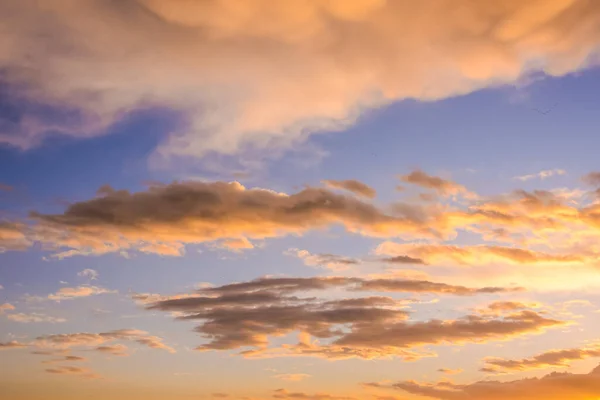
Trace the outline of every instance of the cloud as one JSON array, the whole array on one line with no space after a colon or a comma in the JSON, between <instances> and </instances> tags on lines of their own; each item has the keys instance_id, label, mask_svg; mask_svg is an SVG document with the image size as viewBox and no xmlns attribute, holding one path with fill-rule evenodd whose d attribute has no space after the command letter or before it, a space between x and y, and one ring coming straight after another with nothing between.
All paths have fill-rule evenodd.
<instances>
[{"instance_id":1,"label":"cloud","mask_svg":"<svg viewBox=\"0 0 600 400\"><path fill-rule=\"evenodd\" d=\"M272 397L278 399L297 399L304 400L302 399L311 400L355 400L355 397L337 396L325 393L321 393L309 394L301 392L291 392L285 389L276 389Z\"/></svg>"},{"instance_id":2,"label":"cloud","mask_svg":"<svg viewBox=\"0 0 600 400\"><path fill-rule=\"evenodd\" d=\"M0 350L17 349L24 348L28 347L28 345L24 343L22 343L15 341L12 341L8 342L0 342Z\"/></svg>"},{"instance_id":3,"label":"cloud","mask_svg":"<svg viewBox=\"0 0 600 400\"><path fill-rule=\"evenodd\" d=\"M352 196L335 193L325 188L308 188L292 194L285 194L266 189L248 189L237 183L195 181L153 186L140 192L119 191L105 187L97 197L71 204L64 212L56 214L33 213L31 221L19 228L28 242L38 244L58 258L77 255L93 255L139 251L175 255L184 254L185 246L194 244L225 245L239 249L252 246L251 241L290 235L301 235L311 231L341 226L348 232L387 239L376 250L387 257L384 262L414 262L433 267L475 266L482 267L477 273L490 286L503 286L526 278L536 289L579 288L584 284L600 286L598 269L600 254L596 245L600 239L600 203L592 202L587 196L567 190L520 190L459 202L396 203L388 207L379 207ZM485 244L459 246L449 242L466 233L480 238ZM329 260L318 260L319 255L311 254L304 257L308 262L334 265L338 260L328 254ZM426 175L443 191L457 190L447 181ZM403 245L392 240L404 240ZM522 268L531 265L541 268Z\"/></svg>"},{"instance_id":4,"label":"cloud","mask_svg":"<svg viewBox=\"0 0 600 400\"><path fill-rule=\"evenodd\" d=\"M58 359L54 359L43 361L42 364L53 364L67 362L83 362L87 361L87 359L83 357L75 356L71 355L67 355Z\"/></svg>"},{"instance_id":5,"label":"cloud","mask_svg":"<svg viewBox=\"0 0 600 400\"><path fill-rule=\"evenodd\" d=\"M360 291L381 292L432 293L454 295L471 295L510 292L516 289L494 288L475 289L425 281L381 279L371 280L337 277L316 277L312 278L262 278L256 280L200 289L191 296L160 300L146 305L147 309L175 313L178 320L189 320L201 322L195 329L206 341L198 350L227 350L251 347L240 354L251 358L287 355L312 356L336 359L357 357L362 358L401 357L411 361L431 354L415 352L416 348L428 345L455 343L478 343L495 340L506 340L518 336L542 332L548 328L561 326L565 323L528 310L524 310L499 317L494 316L470 315L454 320L408 321L409 313L403 309L407 302L381 296L324 299L316 296L318 291L329 293L342 290L355 294ZM270 347L270 338L288 335L299 332L302 339L296 344L285 344L280 347ZM314 297L299 297L299 293L307 293Z\"/></svg>"},{"instance_id":6,"label":"cloud","mask_svg":"<svg viewBox=\"0 0 600 400\"><path fill-rule=\"evenodd\" d=\"M96 347L94 350L99 352L102 353L109 354L115 356L126 356L128 355L127 351L129 351L127 347L121 344L117 344L113 345L105 345Z\"/></svg>"},{"instance_id":7,"label":"cloud","mask_svg":"<svg viewBox=\"0 0 600 400\"><path fill-rule=\"evenodd\" d=\"M370 236L393 236L411 233L418 236L436 236L431 228L407 215L399 217L389 215L372 205L351 197L335 194L325 189L309 188L291 195L282 194L263 189L247 189L237 182L230 183L218 182L186 182L152 187L145 191L135 193L105 189L102 195L90 200L71 204L63 214L47 215L33 212L32 217L36 222L31 237L48 247L62 250L54 256L62 258L79 254L101 254L126 250L136 250L165 254L164 247L179 249L184 244L208 242L224 240L232 246L241 241L248 247L244 238L260 239L302 233L310 230L338 225L344 226L348 231Z\"/></svg>"},{"instance_id":8,"label":"cloud","mask_svg":"<svg viewBox=\"0 0 600 400\"><path fill-rule=\"evenodd\" d=\"M290 294L295 292L332 289L337 288L347 288L352 291L374 291L420 293L443 293L459 295L472 295L482 293L509 293L523 290L523 288L471 288L460 286L449 285L442 283L418 280L406 279L368 279L344 277L326 277L292 278L261 278L250 281L229 284L216 287L209 287L199 290L200 294L212 296L217 295L270 293L281 294ZM205 301L201 298L191 301Z\"/></svg>"},{"instance_id":9,"label":"cloud","mask_svg":"<svg viewBox=\"0 0 600 400\"><path fill-rule=\"evenodd\" d=\"M420 264L422 265L426 263L422 260L422 259L410 257L411 256L402 255L399 255L395 256L381 259L381 261L386 263L393 264Z\"/></svg>"},{"instance_id":10,"label":"cloud","mask_svg":"<svg viewBox=\"0 0 600 400\"><path fill-rule=\"evenodd\" d=\"M555 176L562 175L566 175L566 171L561 169L552 169L550 170L543 170L537 173L519 176L514 177L514 179L522 181L526 181L534 179L539 179L543 180L550 177Z\"/></svg>"},{"instance_id":11,"label":"cloud","mask_svg":"<svg viewBox=\"0 0 600 400\"><path fill-rule=\"evenodd\" d=\"M502 382L488 380L465 385L454 384L450 382L444 382L431 384L412 381L402 381L390 385L372 384L373 387L386 387L439 400L468 400L473 399L504 400L509 398L515 400L536 400L542 398L546 400L585 400L600 397L600 368L596 368L587 374L563 373L555 372L540 378L533 378Z\"/></svg>"},{"instance_id":12,"label":"cloud","mask_svg":"<svg viewBox=\"0 0 600 400\"><path fill-rule=\"evenodd\" d=\"M356 180L323 180L322 183L331 188L337 189L341 189L346 190L355 194L366 198L371 199L376 197L376 191L369 186L363 183Z\"/></svg>"},{"instance_id":13,"label":"cloud","mask_svg":"<svg viewBox=\"0 0 600 400\"><path fill-rule=\"evenodd\" d=\"M587 184L593 186L600 186L600 172L590 172L582 177L582 181Z\"/></svg>"},{"instance_id":14,"label":"cloud","mask_svg":"<svg viewBox=\"0 0 600 400\"><path fill-rule=\"evenodd\" d=\"M272 376L275 378L280 380L294 382L298 382L306 379L310 377L311 377L311 375L303 373L295 373L291 374L279 374Z\"/></svg>"},{"instance_id":15,"label":"cloud","mask_svg":"<svg viewBox=\"0 0 600 400\"><path fill-rule=\"evenodd\" d=\"M0 304L0 315L4 314L7 311L11 311L15 309L15 308L12 304L8 303L2 303L4 304Z\"/></svg>"},{"instance_id":16,"label":"cloud","mask_svg":"<svg viewBox=\"0 0 600 400\"><path fill-rule=\"evenodd\" d=\"M27 105L18 121L4 124L1 140L24 149L40 143L52 133L87 137L104 133L105 127L132 109L157 106L178 110L188 124L165 139L160 150L163 154L201 156L211 151L230 154L244 150L289 148L314 132L340 129L353 123L363 110L405 99L432 100L468 93L481 88L513 83L537 71L557 77L583 69L591 63L599 41L596 29L600 12L596 2L518 2L503 0L493 9L482 3L462 1L458 9L455 1L390 1L374 0L294 1L273 5L268 0L248 0L232 9L229 1L145 0L122 2L79 1L72 4L53 0L40 7L32 0L1 4L5 36L0 48L0 68L13 100ZM61 117L48 120L48 108Z\"/></svg>"},{"instance_id":17,"label":"cloud","mask_svg":"<svg viewBox=\"0 0 600 400\"><path fill-rule=\"evenodd\" d=\"M303 260L304 264L308 266L324 268L334 271L339 271L347 269L351 266L360 264L360 261L356 259L327 253L313 254L306 250L302 250L295 248L290 248L284 253L288 255L297 257Z\"/></svg>"},{"instance_id":18,"label":"cloud","mask_svg":"<svg viewBox=\"0 0 600 400\"><path fill-rule=\"evenodd\" d=\"M486 365L480 370L485 372L496 373L514 372L525 371L555 367L562 367L560 368L570 367L570 362L589 358L600 357L600 345L593 345L582 348L577 348L553 350L547 351L529 358L517 359L506 359L490 357L484 359Z\"/></svg>"},{"instance_id":19,"label":"cloud","mask_svg":"<svg viewBox=\"0 0 600 400\"><path fill-rule=\"evenodd\" d=\"M84 285L76 287L64 287L59 289L56 293L48 295L48 299L58 301L69 300L83 297L87 297L95 295L111 293L116 293L116 291L112 291L107 289L95 286L87 285Z\"/></svg>"},{"instance_id":20,"label":"cloud","mask_svg":"<svg viewBox=\"0 0 600 400\"><path fill-rule=\"evenodd\" d=\"M488 294L518 292L525 289L519 287L508 288L498 287L467 288L468 287L418 280L375 279L361 281L359 288L361 290L388 292L402 292L425 293L431 293L461 295Z\"/></svg>"},{"instance_id":21,"label":"cloud","mask_svg":"<svg viewBox=\"0 0 600 400\"><path fill-rule=\"evenodd\" d=\"M502 315L504 314L522 310L534 308L539 308L541 304L535 303L530 303L526 304L521 302L515 301L497 301L487 305L485 308L475 310L480 314L495 315Z\"/></svg>"},{"instance_id":22,"label":"cloud","mask_svg":"<svg viewBox=\"0 0 600 400\"><path fill-rule=\"evenodd\" d=\"M80 333L58 334L41 336L35 339L31 344L34 346L44 348L67 349L75 347L86 347L95 348L108 342L121 341L130 341L135 342L153 349L161 349L170 352L175 352L175 350L163 343L161 338L150 335L144 331L132 329L121 329L112 331L97 333Z\"/></svg>"},{"instance_id":23,"label":"cloud","mask_svg":"<svg viewBox=\"0 0 600 400\"><path fill-rule=\"evenodd\" d=\"M32 243L26 236L25 230L26 226L20 223L13 223L0 221L0 253L16 250L24 250L30 247Z\"/></svg>"},{"instance_id":24,"label":"cloud","mask_svg":"<svg viewBox=\"0 0 600 400\"><path fill-rule=\"evenodd\" d=\"M455 369L441 368L437 371L440 372L444 374L451 375L459 374L463 372L465 372L461 369Z\"/></svg>"},{"instance_id":25,"label":"cloud","mask_svg":"<svg viewBox=\"0 0 600 400\"><path fill-rule=\"evenodd\" d=\"M400 176L400 179L404 182L419 186L428 189L434 190L439 194L445 196L455 196L461 194L469 194L468 190L463 186L452 181L441 178L440 177L432 176L420 170L416 170L406 175Z\"/></svg>"},{"instance_id":26,"label":"cloud","mask_svg":"<svg viewBox=\"0 0 600 400\"><path fill-rule=\"evenodd\" d=\"M97 279L99 276L98 272L96 270L90 269L85 269L81 271L77 274L80 277L88 278L90 280L97 280Z\"/></svg>"},{"instance_id":27,"label":"cloud","mask_svg":"<svg viewBox=\"0 0 600 400\"><path fill-rule=\"evenodd\" d=\"M24 323L60 323L67 322L65 318L54 317L43 314L37 313L23 314L25 313L15 313L6 315L6 318L12 321Z\"/></svg>"},{"instance_id":28,"label":"cloud","mask_svg":"<svg viewBox=\"0 0 600 400\"><path fill-rule=\"evenodd\" d=\"M58 367L50 368L45 370L47 373L59 375L73 375L81 377L87 379L98 379L101 377L92 371L86 368L69 366L56 366Z\"/></svg>"},{"instance_id":29,"label":"cloud","mask_svg":"<svg viewBox=\"0 0 600 400\"><path fill-rule=\"evenodd\" d=\"M540 264L548 265L557 264L573 265L582 263L587 261L592 262L596 260L596 256L588 257L582 254L560 254L556 255L519 248L487 245L463 246L427 244L402 244L386 241L377 246L375 253L385 255L393 255L397 257L407 257L422 260L427 264L449 264L469 266L477 266L496 263L523 265Z\"/></svg>"},{"instance_id":30,"label":"cloud","mask_svg":"<svg viewBox=\"0 0 600 400\"><path fill-rule=\"evenodd\" d=\"M231 251L236 252L240 252L244 250L253 249L254 245L250 241L244 237L236 238L226 239L218 243L217 247Z\"/></svg>"}]
</instances>

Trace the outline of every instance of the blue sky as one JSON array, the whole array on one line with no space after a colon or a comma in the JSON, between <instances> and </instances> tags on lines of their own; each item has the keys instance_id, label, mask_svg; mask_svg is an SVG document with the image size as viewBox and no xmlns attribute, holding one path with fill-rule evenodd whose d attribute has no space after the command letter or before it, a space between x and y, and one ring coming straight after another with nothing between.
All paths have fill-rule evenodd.
<instances>
[{"instance_id":1,"label":"blue sky","mask_svg":"<svg viewBox=\"0 0 600 400\"><path fill-rule=\"evenodd\" d=\"M271 3L260 1L129 0L119 3L49 1L43 5L28 1L0 4L7 39L0 43L0 389L12 399L122 398L133 399L385 399L490 400L543 398L586 400L600 396L598 323L600 275L600 220L598 146L600 75L598 60L600 9L593 3L563 0L542 0L529 3L502 1L488 7L471 2L357 0Z\"/></svg>"}]
</instances>

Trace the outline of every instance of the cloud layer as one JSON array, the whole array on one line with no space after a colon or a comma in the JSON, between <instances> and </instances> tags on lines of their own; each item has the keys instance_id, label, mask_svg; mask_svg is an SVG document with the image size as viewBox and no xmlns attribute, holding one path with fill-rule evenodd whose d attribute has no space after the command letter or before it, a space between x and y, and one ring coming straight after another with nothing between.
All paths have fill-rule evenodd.
<instances>
[{"instance_id":1,"label":"cloud layer","mask_svg":"<svg viewBox=\"0 0 600 400\"><path fill-rule=\"evenodd\" d=\"M462 385L449 382L443 382L430 384L413 381L404 381L389 385L372 384L371 387L379 387L384 386L413 394L440 400L466 400L475 399L498 400L512 399L519 400L536 400L542 398L546 400L562 400L566 399L585 400L600 396L600 366L586 374L562 373L554 373L538 378L524 379L504 382L494 381L482 381L471 384Z\"/></svg>"},{"instance_id":2,"label":"cloud layer","mask_svg":"<svg viewBox=\"0 0 600 400\"><path fill-rule=\"evenodd\" d=\"M250 349L241 351L245 357L261 357L303 355L335 359L356 357L360 358L401 357L409 361L432 354L415 352L418 347L448 343L473 343L508 339L517 336L541 332L548 328L559 326L565 323L529 310L519 310L502 316L475 314L452 320L409 321L410 313L405 310L406 301L384 296L330 298L315 296L320 292L371 292L422 293L456 295L496 294L510 292L516 289L490 288L474 289L424 281L346 278L340 277L316 278L263 278L257 280L201 289L192 295L161 299L146 305L148 309L176 313L178 319L198 321L202 323L194 329L208 341L198 348L204 350ZM300 341L296 344L271 347L270 338L300 333ZM299 297L301 293L312 297Z\"/></svg>"},{"instance_id":3,"label":"cloud layer","mask_svg":"<svg viewBox=\"0 0 600 400\"><path fill-rule=\"evenodd\" d=\"M600 7L593 1L558 0L522 2L503 0L490 5L466 0L452 1L319 0L313 1L291 0L274 5L265 0L251 0L241 3L228 0L130 0L115 2L52 0L41 3L25 0L17 2L4 2L0 7L4 32L0 47L0 70L13 100L27 105L19 119L3 123L0 140L25 148L36 144L52 132L81 137L102 134L105 127L132 109L155 106L169 107L183 113L188 125L164 140L161 151L165 154L203 155L210 150L230 154L246 149L290 147L314 131L338 129L352 123L366 109L402 99L433 100L515 81L528 74L539 71L560 76L592 65L599 41ZM60 118L48 119L48 109L60 113Z\"/></svg>"}]
</instances>

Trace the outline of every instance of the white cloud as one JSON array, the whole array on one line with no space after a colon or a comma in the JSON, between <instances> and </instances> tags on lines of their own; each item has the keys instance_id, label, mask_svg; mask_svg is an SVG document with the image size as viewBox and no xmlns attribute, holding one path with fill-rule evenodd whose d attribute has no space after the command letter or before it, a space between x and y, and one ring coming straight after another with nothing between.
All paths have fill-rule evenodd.
<instances>
[{"instance_id":1,"label":"white cloud","mask_svg":"<svg viewBox=\"0 0 600 400\"><path fill-rule=\"evenodd\" d=\"M92 269L85 269L76 274L80 277L87 278L90 280L97 280L97 279L99 275L97 271Z\"/></svg>"},{"instance_id":2,"label":"white cloud","mask_svg":"<svg viewBox=\"0 0 600 400\"><path fill-rule=\"evenodd\" d=\"M566 175L566 171L562 169L552 169L550 170L543 170L539 172L531 174L519 176L514 177L514 179L522 181L526 181L534 179L539 179L543 180L549 178L553 176Z\"/></svg>"}]
</instances>

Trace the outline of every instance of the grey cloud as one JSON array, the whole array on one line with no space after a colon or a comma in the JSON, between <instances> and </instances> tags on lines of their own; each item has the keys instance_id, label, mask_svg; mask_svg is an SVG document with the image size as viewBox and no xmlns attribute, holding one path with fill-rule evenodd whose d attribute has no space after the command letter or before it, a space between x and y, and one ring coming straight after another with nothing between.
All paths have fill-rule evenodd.
<instances>
[{"instance_id":1,"label":"grey cloud","mask_svg":"<svg viewBox=\"0 0 600 400\"><path fill-rule=\"evenodd\" d=\"M340 224L349 231L371 236L391 236L408 233L424 237L432 237L440 235L434 229L408 215L402 216L388 215L373 205L348 196L336 194L325 189L309 188L291 195L287 195L261 189L247 189L237 183L214 182L210 183L194 182L176 183L154 186L145 191L131 193L127 191L105 190L102 196L72 204L61 214L44 214L33 212L31 216L35 222L32 228L31 239L61 251L55 256L60 258L78 254L100 254L131 249L168 255L176 255L181 253L182 244L209 242L225 239L253 238L258 239L305 232L309 230Z\"/></svg>"},{"instance_id":2,"label":"grey cloud","mask_svg":"<svg viewBox=\"0 0 600 400\"><path fill-rule=\"evenodd\" d=\"M330 340L330 344L318 346L308 340L283 349L290 354L312 355L331 358L403 356L407 359L416 359L420 356L410 350L415 347L452 342L477 342L489 340L501 340L515 336L539 332L551 327L563 325L562 321L546 318L534 312L524 311L499 318L470 315L458 320L444 321L407 322L408 312L402 309L408 302L383 296L374 296L359 298L325 299L318 297L298 297L291 294L320 292L336 289L355 294L359 291L409 293L429 293L465 296L470 295L510 292L516 289L492 288L470 288L425 281L386 279L367 280L359 278L331 277L307 278L262 278L257 280L200 289L188 297L160 300L146 305L147 309L178 313L178 319L202 321L195 329L207 342L199 347L200 350L222 350L251 347L255 350L242 351L243 355L250 357L268 355L269 338L297 332L318 338Z\"/></svg>"}]
</instances>

